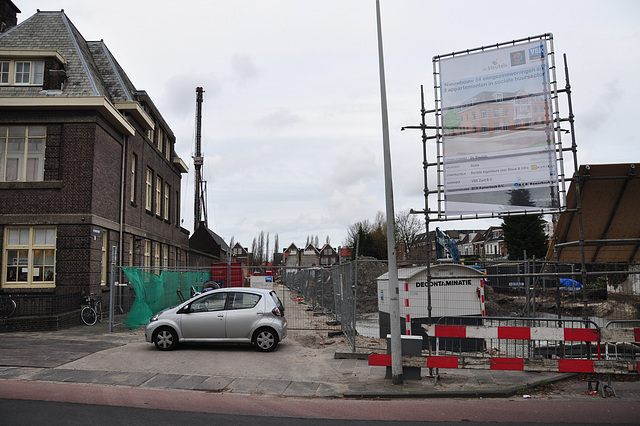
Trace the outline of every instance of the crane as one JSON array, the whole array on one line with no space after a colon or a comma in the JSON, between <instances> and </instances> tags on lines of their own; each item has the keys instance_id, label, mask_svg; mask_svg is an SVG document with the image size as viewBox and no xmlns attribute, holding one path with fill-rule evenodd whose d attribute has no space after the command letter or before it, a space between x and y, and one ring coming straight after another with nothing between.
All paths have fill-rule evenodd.
<instances>
[{"instance_id":1,"label":"crane","mask_svg":"<svg viewBox=\"0 0 640 426\"><path fill-rule=\"evenodd\" d=\"M436 251L438 259L444 259L445 255L443 251L446 251L454 263L461 263L460 253L456 244L454 240L452 239L445 233L438 228L436 228Z\"/></svg>"}]
</instances>

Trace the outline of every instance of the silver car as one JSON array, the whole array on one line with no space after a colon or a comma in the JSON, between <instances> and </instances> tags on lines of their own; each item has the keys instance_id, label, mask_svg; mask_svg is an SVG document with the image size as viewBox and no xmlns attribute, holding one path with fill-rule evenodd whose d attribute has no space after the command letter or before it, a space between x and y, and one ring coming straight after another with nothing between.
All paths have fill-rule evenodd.
<instances>
[{"instance_id":1,"label":"silver car","mask_svg":"<svg viewBox=\"0 0 640 426\"><path fill-rule=\"evenodd\" d=\"M273 350L281 340L287 336L287 322L284 316L284 306L274 291L264 289L235 287L212 290L198 295L173 308L169 308L154 315L145 329L145 340L153 343L160 350L171 350L176 348L179 343L188 342L196 342L253 343L258 350L266 352Z\"/></svg>"}]
</instances>

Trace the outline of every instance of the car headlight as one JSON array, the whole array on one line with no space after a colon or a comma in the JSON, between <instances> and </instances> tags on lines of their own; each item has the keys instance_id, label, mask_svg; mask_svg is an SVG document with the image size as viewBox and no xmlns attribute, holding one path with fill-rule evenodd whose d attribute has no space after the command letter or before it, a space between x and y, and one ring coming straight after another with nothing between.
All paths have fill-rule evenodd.
<instances>
[{"instance_id":1,"label":"car headlight","mask_svg":"<svg viewBox=\"0 0 640 426\"><path fill-rule=\"evenodd\" d=\"M157 321L159 318L160 314L159 313L154 315L153 315L150 320L150 322Z\"/></svg>"}]
</instances>

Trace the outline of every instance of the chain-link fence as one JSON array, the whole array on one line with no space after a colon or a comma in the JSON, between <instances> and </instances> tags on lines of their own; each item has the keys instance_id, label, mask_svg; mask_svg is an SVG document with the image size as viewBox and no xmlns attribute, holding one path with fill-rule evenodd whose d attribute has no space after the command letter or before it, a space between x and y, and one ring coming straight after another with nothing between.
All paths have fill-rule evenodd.
<instances>
[{"instance_id":1,"label":"chain-link fence","mask_svg":"<svg viewBox=\"0 0 640 426\"><path fill-rule=\"evenodd\" d=\"M640 318L640 296L626 289L638 279L638 268L609 264L588 264L586 274L581 272L578 265L533 261L523 262L479 262L469 265L480 271L484 286L485 317L536 318L592 321L602 328L609 321L634 320ZM383 296L377 283L388 271L387 262L373 259L361 259L329 267L294 268L290 267L241 267L242 286L251 286L253 281L267 283L276 291L285 305L290 330L312 330L344 335L355 350L357 335L374 338L387 337L380 335L381 323L389 320L380 309ZM170 296L166 303L177 304L181 297L188 299L194 291L199 291L210 276L210 268L160 269L145 270L145 276L158 282L150 287L161 285ZM130 279L126 279L113 290L114 325L127 325L126 320L139 297L136 293L141 291L148 295L148 290L134 289ZM429 302L423 295L418 305L419 316L408 317L404 311L409 305L415 308L416 302L409 291L400 308L403 330L421 329L429 309ZM433 311L441 305L455 302L459 296L455 286L444 286L442 296L434 297L431 302ZM399 265L400 271L410 268L426 270L425 263L411 261ZM419 281L424 289L437 278L434 273L430 280ZM464 280L470 277L450 275L447 280ZM476 296L476 287L468 288L480 304L480 293ZM463 314L477 319L478 315L475 309ZM229 276L239 274L233 269L240 267L229 265ZM398 284L409 289L409 279ZM103 299L103 305L108 306L108 301ZM434 323L441 318L430 319Z\"/></svg>"}]
</instances>

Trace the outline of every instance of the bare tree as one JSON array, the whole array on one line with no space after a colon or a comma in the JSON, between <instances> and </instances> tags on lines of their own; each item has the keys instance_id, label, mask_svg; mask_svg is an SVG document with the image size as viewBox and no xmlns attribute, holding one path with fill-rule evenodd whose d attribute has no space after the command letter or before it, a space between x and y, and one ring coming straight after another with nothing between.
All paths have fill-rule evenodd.
<instances>
[{"instance_id":1,"label":"bare tree","mask_svg":"<svg viewBox=\"0 0 640 426\"><path fill-rule=\"evenodd\" d=\"M266 242L265 257L266 257L265 261L268 263L270 259L270 237L269 233L267 231L266 238Z\"/></svg>"},{"instance_id":2,"label":"bare tree","mask_svg":"<svg viewBox=\"0 0 640 426\"><path fill-rule=\"evenodd\" d=\"M265 236L264 231L261 231L258 237L257 245L258 257L257 255L258 264L263 264L261 263L265 260L264 259Z\"/></svg>"},{"instance_id":3,"label":"bare tree","mask_svg":"<svg viewBox=\"0 0 640 426\"><path fill-rule=\"evenodd\" d=\"M417 216L410 213L410 210L406 210L396 214L395 226L397 242L397 251L402 254L402 258L406 260L416 243L416 236L423 230L424 224Z\"/></svg>"},{"instance_id":4,"label":"bare tree","mask_svg":"<svg viewBox=\"0 0 640 426\"><path fill-rule=\"evenodd\" d=\"M276 233L274 237L274 253L279 253L280 249L279 244L279 237L277 233Z\"/></svg>"},{"instance_id":5,"label":"bare tree","mask_svg":"<svg viewBox=\"0 0 640 426\"><path fill-rule=\"evenodd\" d=\"M252 243L251 249L253 264L255 265L257 262L259 265L258 256L259 255L258 250L257 241L255 237L254 236Z\"/></svg>"}]
</instances>

